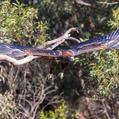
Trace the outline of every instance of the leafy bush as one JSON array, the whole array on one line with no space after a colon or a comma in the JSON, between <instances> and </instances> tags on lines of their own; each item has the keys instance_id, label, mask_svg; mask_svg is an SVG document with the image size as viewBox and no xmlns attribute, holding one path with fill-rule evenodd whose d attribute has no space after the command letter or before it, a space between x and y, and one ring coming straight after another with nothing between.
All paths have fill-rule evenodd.
<instances>
[{"instance_id":1,"label":"leafy bush","mask_svg":"<svg viewBox=\"0 0 119 119\"><path fill-rule=\"evenodd\" d=\"M53 111L49 111L47 112L41 111L39 114L39 119L67 119L68 112L68 108L65 103L62 103L60 106Z\"/></svg>"},{"instance_id":2,"label":"leafy bush","mask_svg":"<svg viewBox=\"0 0 119 119\"><path fill-rule=\"evenodd\" d=\"M108 52L103 53L105 52L101 53L96 53L94 54L95 60L95 62L91 63L91 66L92 70L90 72L91 76L92 76L96 77L94 78L98 80L98 85L99 85L97 89L100 94L107 96L111 95L113 90L117 88L118 88L119 84L119 80L118 82L119 76L119 56L117 52L115 51L106 51Z\"/></svg>"},{"instance_id":3,"label":"leafy bush","mask_svg":"<svg viewBox=\"0 0 119 119\"><path fill-rule=\"evenodd\" d=\"M18 43L25 45L26 44L32 44L32 46L35 42L38 43L45 41L46 37L45 30L46 32L47 26L41 21L36 22L37 18L37 14L38 10L37 9L30 6L25 6L24 4L20 4L17 0L17 3L10 3L10 0L6 0L0 4L0 30L8 37L13 39L10 41Z\"/></svg>"},{"instance_id":4,"label":"leafy bush","mask_svg":"<svg viewBox=\"0 0 119 119\"><path fill-rule=\"evenodd\" d=\"M118 28L119 26L119 8L115 8L117 9L113 9L112 13L112 17L113 17L109 22L112 27L114 28Z\"/></svg>"},{"instance_id":5,"label":"leafy bush","mask_svg":"<svg viewBox=\"0 0 119 119\"><path fill-rule=\"evenodd\" d=\"M97 78L99 84L97 85L99 85L98 90L100 93L101 94L105 95L106 96L112 95L112 91L113 91L119 87L119 79L118 81L119 77L119 55L118 51L114 50L110 50L110 51L103 52L99 52L94 54L95 60L95 62L91 64L91 66L92 70L90 71L91 75L92 75L96 78ZM110 24L112 28L118 28L119 24L119 8L115 9L113 9L112 14L113 18L109 21L109 26Z\"/></svg>"}]
</instances>

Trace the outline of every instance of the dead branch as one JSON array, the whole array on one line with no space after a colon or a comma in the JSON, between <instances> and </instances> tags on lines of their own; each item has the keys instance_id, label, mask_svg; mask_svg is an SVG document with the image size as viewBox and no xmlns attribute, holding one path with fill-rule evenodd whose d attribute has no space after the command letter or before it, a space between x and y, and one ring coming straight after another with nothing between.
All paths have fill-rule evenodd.
<instances>
[{"instance_id":1,"label":"dead branch","mask_svg":"<svg viewBox=\"0 0 119 119\"><path fill-rule=\"evenodd\" d=\"M51 49L51 50L55 48L61 44L66 40L69 39L70 40L74 40L78 42L79 42L77 38L77 41L76 39L72 37L71 39L70 35L71 37L71 32L74 31L78 32L79 28L77 28L73 27L73 28L68 29L63 35L53 40L49 41L46 42L38 47L39 48L44 48Z\"/></svg>"},{"instance_id":2,"label":"dead branch","mask_svg":"<svg viewBox=\"0 0 119 119\"><path fill-rule=\"evenodd\" d=\"M96 1L96 3L103 5L115 5L119 4L119 2L106 2Z\"/></svg>"},{"instance_id":3,"label":"dead branch","mask_svg":"<svg viewBox=\"0 0 119 119\"><path fill-rule=\"evenodd\" d=\"M70 40L77 41L75 42L80 43L80 40L76 38L72 37L67 38ZM66 40L67 40L67 39L66 38Z\"/></svg>"},{"instance_id":4,"label":"dead branch","mask_svg":"<svg viewBox=\"0 0 119 119\"><path fill-rule=\"evenodd\" d=\"M107 119L111 119L111 118L108 112L105 102L105 100L102 100L102 104L104 108L104 111L107 117Z\"/></svg>"},{"instance_id":5,"label":"dead branch","mask_svg":"<svg viewBox=\"0 0 119 119\"><path fill-rule=\"evenodd\" d=\"M34 59L39 58L37 56L33 56L31 55L19 60L16 59L8 56L6 55L0 55L0 60L4 60L12 63L15 65L21 65L29 62L33 60Z\"/></svg>"},{"instance_id":6,"label":"dead branch","mask_svg":"<svg viewBox=\"0 0 119 119\"><path fill-rule=\"evenodd\" d=\"M82 0L75 0L77 4L78 4L90 7L93 6L89 3L85 2Z\"/></svg>"}]
</instances>

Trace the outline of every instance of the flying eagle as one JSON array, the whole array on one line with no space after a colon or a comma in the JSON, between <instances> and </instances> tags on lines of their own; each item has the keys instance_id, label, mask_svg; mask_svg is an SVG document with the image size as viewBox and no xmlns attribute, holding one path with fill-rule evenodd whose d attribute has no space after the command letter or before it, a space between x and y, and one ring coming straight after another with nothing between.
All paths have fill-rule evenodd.
<instances>
[{"instance_id":1,"label":"flying eagle","mask_svg":"<svg viewBox=\"0 0 119 119\"><path fill-rule=\"evenodd\" d=\"M70 48L68 49L48 50L50 49L41 48L29 47L13 45L5 44L0 44L0 60L4 60L13 63L15 65L21 65L31 61L36 58L43 57L49 57L58 58L60 57L65 58L69 58L77 56L83 53L92 52L90 51L95 51L103 49L119 49L119 29L117 29L117 30L113 32L106 35L102 36L92 39L90 39L86 41L78 43Z\"/></svg>"}]
</instances>

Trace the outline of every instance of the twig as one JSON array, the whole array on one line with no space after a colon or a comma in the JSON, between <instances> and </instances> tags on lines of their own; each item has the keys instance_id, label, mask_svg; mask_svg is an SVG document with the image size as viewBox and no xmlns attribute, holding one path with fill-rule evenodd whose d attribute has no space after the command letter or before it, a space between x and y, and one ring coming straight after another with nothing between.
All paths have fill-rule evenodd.
<instances>
[{"instance_id":1,"label":"twig","mask_svg":"<svg viewBox=\"0 0 119 119\"><path fill-rule=\"evenodd\" d=\"M58 46L64 42L65 42L65 39L63 39L55 43L46 49L54 50L52 49L54 49Z\"/></svg>"},{"instance_id":2,"label":"twig","mask_svg":"<svg viewBox=\"0 0 119 119\"><path fill-rule=\"evenodd\" d=\"M109 115L106 105L104 100L102 100L103 108L104 106L104 111L108 119L112 119L111 118Z\"/></svg>"},{"instance_id":3,"label":"twig","mask_svg":"<svg viewBox=\"0 0 119 119\"><path fill-rule=\"evenodd\" d=\"M77 41L75 42L80 43L80 40L76 38L72 37L67 38L70 40ZM67 40L67 39L66 38L66 40Z\"/></svg>"},{"instance_id":4,"label":"twig","mask_svg":"<svg viewBox=\"0 0 119 119\"><path fill-rule=\"evenodd\" d=\"M76 3L90 7L93 6L89 3L85 2L82 0L75 0L76 2Z\"/></svg>"},{"instance_id":5,"label":"twig","mask_svg":"<svg viewBox=\"0 0 119 119\"><path fill-rule=\"evenodd\" d=\"M104 2L96 1L96 3L106 5L114 5L119 4L119 2Z\"/></svg>"}]
</instances>

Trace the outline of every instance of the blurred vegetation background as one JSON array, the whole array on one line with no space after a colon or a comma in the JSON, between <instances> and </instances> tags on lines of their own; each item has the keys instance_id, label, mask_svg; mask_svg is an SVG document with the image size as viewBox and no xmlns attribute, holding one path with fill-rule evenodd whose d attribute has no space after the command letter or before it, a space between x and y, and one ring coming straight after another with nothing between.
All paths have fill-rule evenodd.
<instances>
[{"instance_id":1,"label":"blurred vegetation background","mask_svg":"<svg viewBox=\"0 0 119 119\"><path fill-rule=\"evenodd\" d=\"M91 53L83 54L76 58L74 62L70 63L65 63L54 61L49 61L46 59L38 59L30 63L23 66L16 67L9 63L4 62L0 62L0 119L118 119L119 117L119 50L107 50L105 51L98 51ZM80 27L83 34L82 35L81 39L88 40L86 39L92 38L103 35L112 31L119 27L119 5L118 0L49 0L0 0L0 43L7 43L23 45L28 46L38 46L44 42L48 41L60 36L68 29L72 27ZM77 34L77 38L80 39L80 38Z\"/></svg>"}]
</instances>

